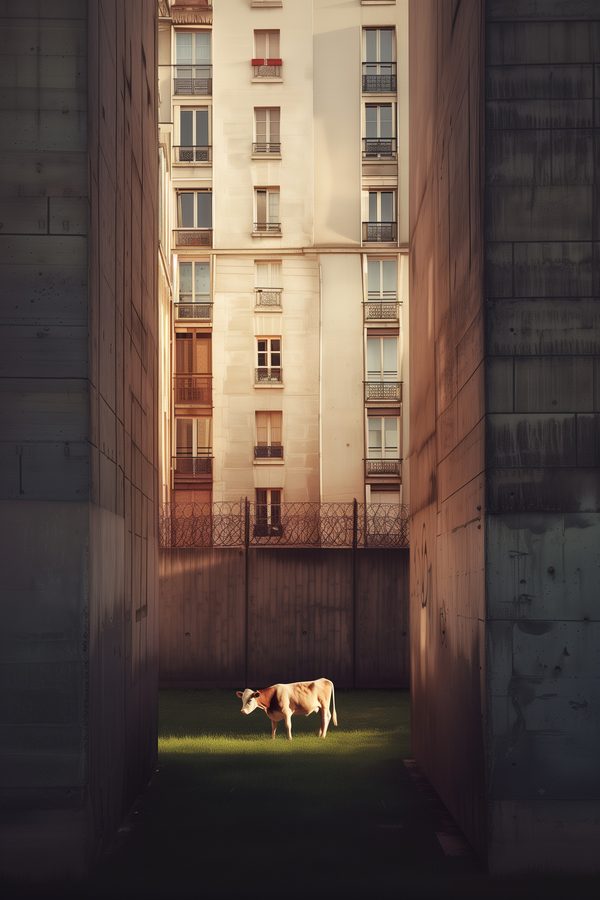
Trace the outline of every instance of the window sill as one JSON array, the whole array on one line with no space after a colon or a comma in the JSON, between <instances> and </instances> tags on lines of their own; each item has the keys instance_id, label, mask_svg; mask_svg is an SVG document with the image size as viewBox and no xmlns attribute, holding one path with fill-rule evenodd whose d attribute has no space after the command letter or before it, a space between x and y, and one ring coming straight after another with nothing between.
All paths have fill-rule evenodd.
<instances>
[{"instance_id":1,"label":"window sill","mask_svg":"<svg viewBox=\"0 0 600 900\"><path fill-rule=\"evenodd\" d=\"M270 231L251 231L251 237L256 238L282 238L282 231L276 231L278 232L273 231L269 232Z\"/></svg>"},{"instance_id":2,"label":"window sill","mask_svg":"<svg viewBox=\"0 0 600 900\"><path fill-rule=\"evenodd\" d=\"M252 464L258 466L273 465L284 465L285 461L284 459L254 459Z\"/></svg>"},{"instance_id":3,"label":"window sill","mask_svg":"<svg viewBox=\"0 0 600 900\"><path fill-rule=\"evenodd\" d=\"M252 160L281 160L282 158L281 154L270 153L272 154L267 153L255 154L250 155Z\"/></svg>"},{"instance_id":4,"label":"window sill","mask_svg":"<svg viewBox=\"0 0 600 900\"><path fill-rule=\"evenodd\" d=\"M280 314L282 311L282 306L270 306L272 307L264 306L254 306L254 312L263 314L265 313L269 314L276 313Z\"/></svg>"},{"instance_id":5,"label":"window sill","mask_svg":"<svg viewBox=\"0 0 600 900\"><path fill-rule=\"evenodd\" d=\"M279 76L259 76L251 78L251 83L283 83L283 78Z\"/></svg>"},{"instance_id":6,"label":"window sill","mask_svg":"<svg viewBox=\"0 0 600 900\"><path fill-rule=\"evenodd\" d=\"M283 389L284 385L280 382L272 382L270 383L255 383L253 388L260 389Z\"/></svg>"}]
</instances>

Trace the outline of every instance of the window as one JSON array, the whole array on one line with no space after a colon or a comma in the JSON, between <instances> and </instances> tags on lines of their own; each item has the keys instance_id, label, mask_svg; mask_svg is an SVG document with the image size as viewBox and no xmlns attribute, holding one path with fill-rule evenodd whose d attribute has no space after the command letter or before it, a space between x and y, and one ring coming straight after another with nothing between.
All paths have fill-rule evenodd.
<instances>
[{"instance_id":1,"label":"window","mask_svg":"<svg viewBox=\"0 0 600 900\"><path fill-rule=\"evenodd\" d=\"M255 141L253 144L253 153L262 155L266 154L277 155L281 153L280 132L280 107L256 107L254 111L255 115Z\"/></svg>"},{"instance_id":2,"label":"window","mask_svg":"<svg viewBox=\"0 0 600 900\"><path fill-rule=\"evenodd\" d=\"M197 108L179 108L179 144L175 148L175 161L181 163L211 162L211 150L209 132L209 110L207 106Z\"/></svg>"},{"instance_id":3,"label":"window","mask_svg":"<svg viewBox=\"0 0 600 900\"><path fill-rule=\"evenodd\" d=\"M282 533L281 512L281 497L282 493L281 489L269 488L271 489L256 489L255 518L254 532L256 536L278 535Z\"/></svg>"},{"instance_id":4,"label":"window","mask_svg":"<svg viewBox=\"0 0 600 900\"><path fill-rule=\"evenodd\" d=\"M257 411L255 415L256 437L256 442L254 455L256 459L283 459L282 432L282 413L279 411Z\"/></svg>"},{"instance_id":5,"label":"window","mask_svg":"<svg viewBox=\"0 0 600 900\"><path fill-rule=\"evenodd\" d=\"M256 307L262 307L280 309L282 292L281 283L281 261L269 260L262 260L255 263L255 276L256 282L255 297Z\"/></svg>"},{"instance_id":6,"label":"window","mask_svg":"<svg viewBox=\"0 0 600 900\"><path fill-rule=\"evenodd\" d=\"M206 319L210 321L212 317L212 304L210 300L210 265L208 261L180 261L178 269L179 275L179 284L177 308L177 319Z\"/></svg>"},{"instance_id":7,"label":"window","mask_svg":"<svg viewBox=\"0 0 600 900\"><path fill-rule=\"evenodd\" d=\"M282 379L281 356L281 337L261 337L257 339L257 358L256 383L260 384L277 383L281 383Z\"/></svg>"},{"instance_id":8,"label":"window","mask_svg":"<svg viewBox=\"0 0 600 900\"><path fill-rule=\"evenodd\" d=\"M180 191L177 196L178 200L178 224L180 228L212 228L212 191Z\"/></svg>"},{"instance_id":9,"label":"window","mask_svg":"<svg viewBox=\"0 0 600 900\"><path fill-rule=\"evenodd\" d=\"M396 93L395 33L393 28L364 28L363 33L363 93Z\"/></svg>"},{"instance_id":10,"label":"window","mask_svg":"<svg viewBox=\"0 0 600 900\"><path fill-rule=\"evenodd\" d=\"M390 103L378 104L368 103L365 107L365 136L363 140L363 159L396 159L395 123L395 104Z\"/></svg>"},{"instance_id":11,"label":"window","mask_svg":"<svg viewBox=\"0 0 600 900\"><path fill-rule=\"evenodd\" d=\"M385 190L371 190L363 193L363 202L365 206L366 219L363 223L363 241L376 242L393 242L397 239L396 218L396 198L395 191Z\"/></svg>"},{"instance_id":12,"label":"window","mask_svg":"<svg viewBox=\"0 0 600 900\"><path fill-rule=\"evenodd\" d=\"M280 211L280 192L278 187L267 188L255 188L255 213L254 232L259 234L263 233L270 234L281 234Z\"/></svg>"},{"instance_id":13,"label":"window","mask_svg":"<svg viewBox=\"0 0 600 900\"><path fill-rule=\"evenodd\" d=\"M281 68L282 62L280 54L280 34L279 30L254 30L254 57L252 61L254 73L254 77L265 78L273 77L278 78L281 76Z\"/></svg>"},{"instance_id":14,"label":"window","mask_svg":"<svg viewBox=\"0 0 600 900\"><path fill-rule=\"evenodd\" d=\"M368 295L368 299L395 299L397 296L397 259L377 259L369 257L367 261L367 273Z\"/></svg>"},{"instance_id":15,"label":"window","mask_svg":"<svg viewBox=\"0 0 600 900\"><path fill-rule=\"evenodd\" d=\"M212 91L211 42L211 36L209 31L199 31L189 32L177 31L175 41L175 55L176 59L174 83L174 94L179 95L210 95Z\"/></svg>"},{"instance_id":16,"label":"window","mask_svg":"<svg viewBox=\"0 0 600 900\"><path fill-rule=\"evenodd\" d=\"M210 476L212 472L212 421L210 417L177 417L175 421L176 425L176 454L174 462L175 476L183 476L187 478L197 476Z\"/></svg>"},{"instance_id":17,"label":"window","mask_svg":"<svg viewBox=\"0 0 600 900\"><path fill-rule=\"evenodd\" d=\"M367 380L383 382L398 381L398 335L384 336L376 335L367 337Z\"/></svg>"},{"instance_id":18,"label":"window","mask_svg":"<svg viewBox=\"0 0 600 900\"><path fill-rule=\"evenodd\" d=\"M399 459L399 421L397 416L368 416L368 459Z\"/></svg>"},{"instance_id":19,"label":"window","mask_svg":"<svg viewBox=\"0 0 600 900\"><path fill-rule=\"evenodd\" d=\"M211 342L210 335L200 332L189 331L175 333L175 371L179 374L211 374Z\"/></svg>"}]
</instances>

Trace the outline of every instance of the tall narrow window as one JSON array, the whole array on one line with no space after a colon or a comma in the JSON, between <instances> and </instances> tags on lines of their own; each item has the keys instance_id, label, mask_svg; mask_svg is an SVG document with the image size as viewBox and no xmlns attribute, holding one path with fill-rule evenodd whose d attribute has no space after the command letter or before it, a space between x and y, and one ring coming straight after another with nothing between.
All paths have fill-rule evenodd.
<instances>
[{"instance_id":1,"label":"tall narrow window","mask_svg":"<svg viewBox=\"0 0 600 900\"><path fill-rule=\"evenodd\" d=\"M210 265L208 261L180 261L178 266L179 278L179 286L177 308L177 319L205 319L210 321L212 317L212 304L210 298Z\"/></svg>"},{"instance_id":2,"label":"tall narrow window","mask_svg":"<svg viewBox=\"0 0 600 900\"><path fill-rule=\"evenodd\" d=\"M257 307L274 308L281 308L281 302L282 291L281 282L281 261L277 260L263 260L255 262L256 278L256 293L255 298Z\"/></svg>"},{"instance_id":3,"label":"tall narrow window","mask_svg":"<svg viewBox=\"0 0 600 900\"><path fill-rule=\"evenodd\" d=\"M177 163L209 162L211 158L211 150L209 132L209 111L207 106L197 108L179 108L179 144L175 147Z\"/></svg>"},{"instance_id":4,"label":"tall narrow window","mask_svg":"<svg viewBox=\"0 0 600 900\"><path fill-rule=\"evenodd\" d=\"M395 37L394 28L364 28L363 33L363 93L396 93Z\"/></svg>"},{"instance_id":5,"label":"tall narrow window","mask_svg":"<svg viewBox=\"0 0 600 900\"><path fill-rule=\"evenodd\" d=\"M395 105L390 103L376 104L365 104L365 136L363 140L363 159L394 159L396 155L395 124Z\"/></svg>"},{"instance_id":6,"label":"tall narrow window","mask_svg":"<svg viewBox=\"0 0 600 900\"><path fill-rule=\"evenodd\" d=\"M281 499L282 493L281 489L269 488L271 489L256 489L255 500L255 519L254 532L256 536L262 536L277 535L282 533L281 509Z\"/></svg>"},{"instance_id":7,"label":"tall narrow window","mask_svg":"<svg viewBox=\"0 0 600 900\"><path fill-rule=\"evenodd\" d=\"M179 95L202 95L209 96L212 92L211 39L211 33L206 31L183 32L178 30L175 41L175 54L176 60L174 80L174 94Z\"/></svg>"},{"instance_id":8,"label":"tall narrow window","mask_svg":"<svg viewBox=\"0 0 600 900\"><path fill-rule=\"evenodd\" d=\"M256 384L282 383L282 370L281 337L261 337L257 339L257 355Z\"/></svg>"},{"instance_id":9,"label":"tall narrow window","mask_svg":"<svg viewBox=\"0 0 600 900\"><path fill-rule=\"evenodd\" d=\"M402 386L399 380L398 363L398 335L367 335L367 367L365 387L365 401L387 401L402 402Z\"/></svg>"},{"instance_id":10,"label":"tall narrow window","mask_svg":"<svg viewBox=\"0 0 600 900\"><path fill-rule=\"evenodd\" d=\"M263 155L277 155L281 153L280 132L280 107L256 107L254 111L255 113L255 141L253 145L253 153Z\"/></svg>"},{"instance_id":11,"label":"tall narrow window","mask_svg":"<svg viewBox=\"0 0 600 900\"><path fill-rule=\"evenodd\" d=\"M396 213L396 198L395 191L383 190L371 190L363 194L363 199L366 209L366 219L363 223L363 241L370 242L394 242L397 238Z\"/></svg>"},{"instance_id":12,"label":"tall narrow window","mask_svg":"<svg viewBox=\"0 0 600 900\"><path fill-rule=\"evenodd\" d=\"M212 246L212 191L179 191L177 195L177 222L178 228L176 236L177 247L194 246Z\"/></svg>"},{"instance_id":13,"label":"tall narrow window","mask_svg":"<svg viewBox=\"0 0 600 900\"><path fill-rule=\"evenodd\" d=\"M211 339L209 334L192 331L176 332L175 339L175 370L174 383L176 404L186 404L191 403L203 406L210 406L212 401L211 348Z\"/></svg>"},{"instance_id":14,"label":"tall narrow window","mask_svg":"<svg viewBox=\"0 0 600 900\"><path fill-rule=\"evenodd\" d=\"M368 455L370 459L399 459L399 421L397 416L368 416Z\"/></svg>"},{"instance_id":15,"label":"tall narrow window","mask_svg":"<svg viewBox=\"0 0 600 900\"><path fill-rule=\"evenodd\" d=\"M210 417L177 417L175 421L176 431L176 451L174 466L176 476L207 478L212 472L212 421Z\"/></svg>"},{"instance_id":16,"label":"tall narrow window","mask_svg":"<svg viewBox=\"0 0 600 900\"><path fill-rule=\"evenodd\" d=\"M278 187L270 187L268 188L256 188L255 193L255 204L256 216L254 224L254 232L257 233L277 234L281 233L280 212L280 193Z\"/></svg>"},{"instance_id":17,"label":"tall narrow window","mask_svg":"<svg viewBox=\"0 0 600 900\"><path fill-rule=\"evenodd\" d=\"M254 57L252 61L254 76L259 78L280 77L282 63L280 49L280 34L279 30L254 30Z\"/></svg>"},{"instance_id":18,"label":"tall narrow window","mask_svg":"<svg viewBox=\"0 0 600 900\"><path fill-rule=\"evenodd\" d=\"M376 259L369 256L367 263L368 295L369 299L395 299L397 295L397 260L393 258L387 259Z\"/></svg>"},{"instance_id":19,"label":"tall narrow window","mask_svg":"<svg viewBox=\"0 0 600 900\"><path fill-rule=\"evenodd\" d=\"M255 459L283 459L282 433L282 413L279 411L257 411L255 414L256 437L255 454Z\"/></svg>"}]
</instances>

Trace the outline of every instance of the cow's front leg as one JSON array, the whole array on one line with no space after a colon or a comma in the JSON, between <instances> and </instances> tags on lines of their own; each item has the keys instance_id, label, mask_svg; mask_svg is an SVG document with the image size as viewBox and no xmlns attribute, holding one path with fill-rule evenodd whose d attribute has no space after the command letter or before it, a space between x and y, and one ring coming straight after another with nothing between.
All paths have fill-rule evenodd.
<instances>
[{"instance_id":1,"label":"cow's front leg","mask_svg":"<svg viewBox=\"0 0 600 900\"><path fill-rule=\"evenodd\" d=\"M275 720L271 720L272 739L275 739L276 735L277 725L278 724Z\"/></svg>"},{"instance_id":2,"label":"cow's front leg","mask_svg":"<svg viewBox=\"0 0 600 900\"><path fill-rule=\"evenodd\" d=\"M326 706L322 706L320 710L321 718L321 727L319 731L319 737L325 738L328 728L331 716Z\"/></svg>"},{"instance_id":3,"label":"cow's front leg","mask_svg":"<svg viewBox=\"0 0 600 900\"><path fill-rule=\"evenodd\" d=\"M292 728L291 724L292 714L291 710L283 710L287 735L288 740L292 740Z\"/></svg>"}]
</instances>

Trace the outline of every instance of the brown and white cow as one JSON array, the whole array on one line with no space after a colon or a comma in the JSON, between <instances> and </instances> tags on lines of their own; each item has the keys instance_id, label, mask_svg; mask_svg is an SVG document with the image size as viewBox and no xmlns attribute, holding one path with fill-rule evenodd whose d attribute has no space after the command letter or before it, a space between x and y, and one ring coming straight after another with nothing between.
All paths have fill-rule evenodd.
<instances>
[{"instance_id":1,"label":"brown and white cow","mask_svg":"<svg viewBox=\"0 0 600 900\"><path fill-rule=\"evenodd\" d=\"M337 727L337 720L333 682L323 677L317 680L284 684L275 684L257 691L247 688L243 691L237 691L236 695L242 700L241 714L248 715L258 708L262 709L271 720L272 738L276 737L276 731L279 721L284 720L288 739L292 739L291 717L296 713L307 716L320 710L321 726L319 730L319 737L325 738L330 721ZM333 706L333 714L329 713L331 702Z\"/></svg>"}]
</instances>

